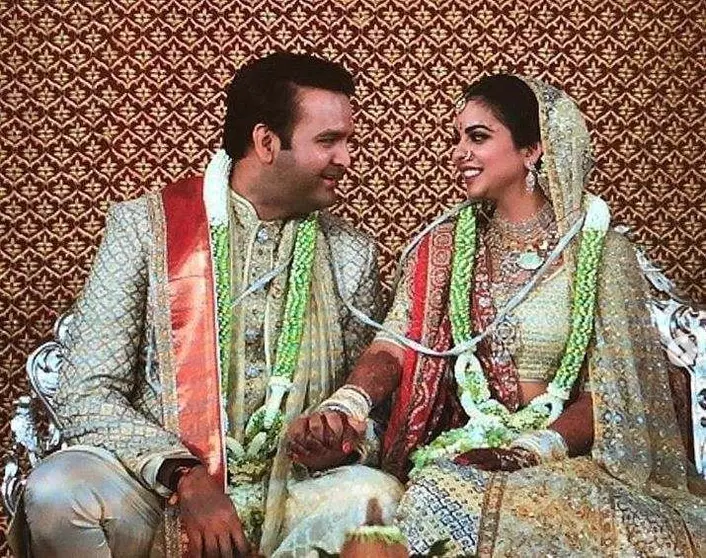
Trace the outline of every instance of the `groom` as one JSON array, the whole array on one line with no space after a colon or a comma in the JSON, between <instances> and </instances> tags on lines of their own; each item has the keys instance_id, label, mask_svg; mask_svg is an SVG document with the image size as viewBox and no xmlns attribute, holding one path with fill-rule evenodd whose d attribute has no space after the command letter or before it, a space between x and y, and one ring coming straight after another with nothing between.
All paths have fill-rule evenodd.
<instances>
[{"instance_id":1,"label":"groom","mask_svg":"<svg viewBox=\"0 0 706 558\"><path fill-rule=\"evenodd\" d=\"M376 246L367 237L324 210L337 201L340 182L350 164L349 140L353 131L350 98L355 88L350 74L340 65L307 55L276 53L241 67L228 89L223 146L202 177L190 178L110 209L103 240L84 289L75 305L55 407L68 448L49 456L30 475L23 499L31 537L31 552L37 556L144 556L155 549L164 554L180 553L180 528L193 556L247 555L256 548L269 556L281 541L290 462L279 446L279 433L297 414L327 397L338 386L362 348L371 340L370 332L350 316L341 298L376 317L380 312Z\"/></svg>"}]
</instances>

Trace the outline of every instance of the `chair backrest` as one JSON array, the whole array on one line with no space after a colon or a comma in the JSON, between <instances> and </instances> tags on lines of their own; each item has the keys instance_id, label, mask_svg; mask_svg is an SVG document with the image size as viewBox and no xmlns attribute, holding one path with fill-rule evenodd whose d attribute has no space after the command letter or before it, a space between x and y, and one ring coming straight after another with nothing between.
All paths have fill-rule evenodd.
<instances>
[{"instance_id":1,"label":"chair backrest","mask_svg":"<svg viewBox=\"0 0 706 558\"><path fill-rule=\"evenodd\" d=\"M690 423L693 440L693 459L698 473L706 479L706 309L689 303L675 294L675 286L642 252L638 251L638 260L647 280L658 294L647 303L653 323L657 329L663 347L670 362L675 366L686 370L689 376L690 406Z\"/></svg>"},{"instance_id":2,"label":"chair backrest","mask_svg":"<svg viewBox=\"0 0 706 558\"><path fill-rule=\"evenodd\" d=\"M63 347L65 343L69 325L74 318L74 314L70 310L58 318L54 326L54 339L39 346L28 358L26 365L26 371L33 391L43 404L51 422L54 426L58 426L59 422L53 407L52 402L59 385L59 371L64 359Z\"/></svg>"},{"instance_id":3,"label":"chair backrest","mask_svg":"<svg viewBox=\"0 0 706 558\"><path fill-rule=\"evenodd\" d=\"M54 339L44 343L32 352L28 358L25 367L32 390L30 395L21 396L15 403L17 409L10 423L15 445L20 445L26 448L29 460L32 466L47 454L59 448L61 444L61 435L58 418L53 407L53 399L59 384L59 371L64 359L63 349L69 325L74 316L69 310L57 320L54 326ZM47 436L40 436L37 427L36 409L32 403L33 397L42 402L42 410L47 413L48 425Z\"/></svg>"},{"instance_id":4,"label":"chair backrest","mask_svg":"<svg viewBox=\"0 0 706 558\"><path fill-rule=\"evenodd\" d=\"M60 448L62 444L59 422L53 407L53 398L59 385L59 370L64 358L62 347L66 340L68 326L74 317L70 310L56 321L53 332L54 339L44 343L32 352L28 358L25 367L31 387L31 394L21 396L14 402L15 410L10 422L13 441L12 451L5 465L2 487L2 498L4 506L10 516L14 515L25 478L20 469L21 455L25 454L32 468L45 456ZM47 415L47 430L44 436L39 431L36 407L33 403L35 399L41 401L43 409Z\"/></svg>"}]
</instances>

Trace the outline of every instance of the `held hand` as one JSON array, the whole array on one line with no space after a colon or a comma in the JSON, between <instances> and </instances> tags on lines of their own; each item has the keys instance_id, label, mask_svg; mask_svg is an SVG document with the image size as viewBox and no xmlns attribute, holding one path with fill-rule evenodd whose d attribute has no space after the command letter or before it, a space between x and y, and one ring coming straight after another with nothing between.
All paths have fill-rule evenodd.
<instances>
[{"instance_id":1,"label":"held hand","mask_svg":"<svg viewBox=\"0 0 706 558\"><path fill-rule=\"evenodd\" d=\"M216 481L208 473L204 465L198 465L180 479L177 488L177 494L181 516L189 541L189 556L194 558L236 556L246 557L251 555L250 545L244 535L241 524L233 504Z\"/></svg>"},{"instance_id":2,"label":"held hand","mask_svg":"<svg viewBox=\"0 0 706 558\"><path fill-rule=\"evenodd\" d=\"M488 471L505 471L509 472L516 471L520 469L537 465L540 462L535 454L523 448L510 448L506 449L494 448L480 448L471 450L456 457L453 461L458 464L471 466Z\"/></svg>"},{"instance_id":3,"label":"held hand","mask_svg":"<svg viewBox=\"0 0 706 558\"><path fill-rule=\"evenodd\" d=\"M335 411L323 411L299 417L291 424L287 432L287 448L290 459L314 470L321 470L337 466L346 462L360 442L364 431L365 425L354 424L345 414Z\"/></svg>"}]
</instances>

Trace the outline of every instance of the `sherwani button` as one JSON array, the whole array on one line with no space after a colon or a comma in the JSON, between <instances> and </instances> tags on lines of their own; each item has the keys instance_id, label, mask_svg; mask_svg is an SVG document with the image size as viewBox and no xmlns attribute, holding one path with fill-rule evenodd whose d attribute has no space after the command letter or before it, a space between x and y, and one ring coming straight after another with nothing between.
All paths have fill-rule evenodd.
<instances>
[{"instance_id":1,"label":"sherwani button","mask_svg":"<svg viewBox=\"0 0 706 558\"><path fill-rule=\"evenodd\" d=\"M245 371L245 376L250 379L253 379L258 377L261 375L262 371L261 367L256 365L248 365Z\"/></svg>"},{"instance_id":2,"label":"sherwani button","mask_svg":"<svg viewBox=\"0 0 706 558\"><path fill-rule=\"evenodd\" d=\"M257 328L247 328L245 332L245 341L248 343L253 343L260 339L261 331Z\"/></svg>"},{"instance_id":3,"label":"sherwani button","mask_svg":"<svg viewBox=\"0 0 706 558\"><path fill-rule=\"evenodd\" d=\"M261 244L267 242L269 239L269 234L267 230L268 229L262 228L257 232L256 237L256 241Z\"/></svg>"}]
</instances>

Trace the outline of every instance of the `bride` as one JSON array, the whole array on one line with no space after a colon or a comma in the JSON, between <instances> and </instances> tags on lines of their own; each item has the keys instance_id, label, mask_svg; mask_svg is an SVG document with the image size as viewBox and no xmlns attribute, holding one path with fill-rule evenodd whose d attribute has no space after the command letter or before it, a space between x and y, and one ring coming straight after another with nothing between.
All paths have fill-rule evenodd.
<instances>
[{"instance_id":1,"label":"bride","mask_svg":"<svg viewBox=\"0 0 706 558\"><path fill-rule=\"evenodd\" d=\"M293 459L316 470L334 466L346 460L371 409L394 393L392 410L382 449L382 468L408 483L394 519L413 552L424 554L438 541L447 540L447 555L630 555L691 556L706 552L706 500L689 492L704 489L690 478L671 401L665 362L645 306L645 286L631 243L610 229L607 204L583 190L592 165L589 135L577 106L565 93L538 80L498 75L479 80L466 89L456 119L458 141L452 156L467 188L469 201L450 220L432 228L413 249L383 328L356 366L346 384L312 414L293 423L287 438Z\"/></svg>"}]
</instances>

